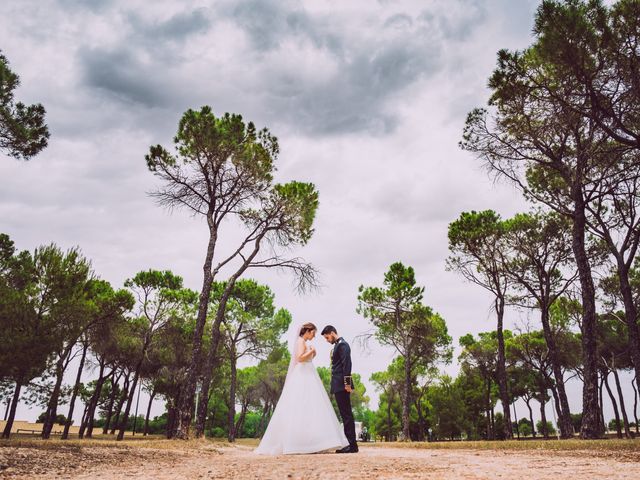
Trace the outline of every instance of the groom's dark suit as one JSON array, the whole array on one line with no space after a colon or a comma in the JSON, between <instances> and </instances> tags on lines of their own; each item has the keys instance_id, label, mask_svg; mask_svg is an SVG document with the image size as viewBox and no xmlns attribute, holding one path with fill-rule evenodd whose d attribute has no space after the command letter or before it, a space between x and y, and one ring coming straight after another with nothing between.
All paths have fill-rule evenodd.
<instances>
[{"instance_id":1,"label":"groom's dark suit","mask_svg":"<svg viewBox=\"0 0 640 480\"><path fill-rule=\"evenodd\" d=\"M352 366L350 352L350 347L344 339L339 338L334 345L331 354L331 393L334 394L344 426L344 431L351 447L357 447L355 431L355 424L352 411L350 397L350 393L345 390L346 385L354 387L351 375L351 370Z\"/></svg>"}]
</instances>

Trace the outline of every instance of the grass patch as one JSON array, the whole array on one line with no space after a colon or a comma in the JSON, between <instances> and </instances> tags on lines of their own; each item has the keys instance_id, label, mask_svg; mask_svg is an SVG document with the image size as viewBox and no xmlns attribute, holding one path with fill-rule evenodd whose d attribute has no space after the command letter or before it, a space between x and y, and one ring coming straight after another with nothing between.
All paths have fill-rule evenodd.
<instances>
[{"instance_id":1,"label":"grass patch","mask_svg":"<svg viewBox=\"0 0 640 480\"><path fill-rule=\"evenodd\" d=\"M125 449L140 448L199 451L223 447L230 447L235 446L225 439L219 438L209 438L186 440L167 439L163 436L127 437L121 441L117 441L114 435L102 435L89 439L72 438L65 440L53 437L45 441L39 437L16 435L9 439L0 439L0 448L4 447L48 449L67 449L96 448L101 447ZM250 447L257 447L259 439L238 439L235 445Z\"/></svg>"},{"instance_id":2,"label":"grass patch","mask_svg":"<svg viewBox=\"0 0 640 480\"><path fill-rule=\"evenodd\" d=\"M371 447L406 448L443 450L468 449L475 450L488 450L557 451L561 452L574 451L588 451L640 453L640 439L617 439L595 440L567 439L569 440L533 440L519 441L515 440L507 441L468 441L446 442L380 442L363 444Z\"/></svg>"}]
</instances>

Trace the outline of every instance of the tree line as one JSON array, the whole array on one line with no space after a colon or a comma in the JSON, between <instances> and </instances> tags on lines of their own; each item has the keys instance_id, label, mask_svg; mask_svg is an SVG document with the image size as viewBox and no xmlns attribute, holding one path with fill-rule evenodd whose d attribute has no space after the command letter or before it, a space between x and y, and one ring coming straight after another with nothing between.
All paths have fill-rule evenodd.
<instances>
[{"instance_id":1,"label":"tree line","mask_svg":"<svg viewBox=\"0 0 640 480\"><path fill-rule=\"evenodd\" d=\"M617 371L630 370L633 374L634 418L640 377L639 283L640 203L640 52L637 41L640 33L640 1L620 0L607 7L599 0L543 0L536 12L532 45L520 51L501 50L497 56L497 66L487 83L491 93L486 107L474 109L468 114L460 147L474 154L497 180L505 180L521 191L533 208L505 220L492 210L465 212L449 225L447 268L490 293L497 328L478 337L466 336L461 339L460 374L455 380L443 377L426 387L432 377L428 370L409 381L415 363L407 353L410 335L405 334L391 342L400 355L388 370L371 377L383 394L378 427L393 437L393 404L399 402L402 437L424 438L426 405L432 405L431 429L442 429L443 419L457 426L441 433L444 437L464 434L469 438L511 438L519 433L519 421L511 416L511 406L516 398L541 402L542 435L549 433L543 410L551 392L561 438L570 438L577 430L584 439L601 437L606 429L603 413L603 386L613 405L617 435L633 435ZM422 291L415 288L385 305L381 296L366 293L363 313L381 327L378 334L384 336L385 326L379 319L391 319L406 299L421 297ZM509 308L537 312L538 326L516 334L504 328L505 314ZM571 413L565 386L568 377L575 377L583 383L582 414ZM477 406L472 404L473 395L462 396L460 391L478 384ZM496 396L502 405L500 418L492 411ZM401 331L401 315L396 314L394 332ZM371 302L379 305L374 314L366 309ZM615 393L609 385L609 374L614 373ZM455 422L450 412L463 412ZM535 433L531 414L528 428ZM421 406L420 398L432 399Z\"/></svg>"},{"instance_id":2,"label":"tree line","mask_svg":"<svg viewBox=\"0 0 640 480\"><path fill-rule=\"evenodd\" d=\"M121 439L126 431L137 430L144 435L155 433L175 437L179 405L193 350L193 332L196 328L199 299L197 292L184 287L182 278L169 271L148 270L139 272L116 290L107 282L96 277L89 262L78 249L63 251L55 245L37 248L34 252L18 251L7 234L0 234L0 322L4 337L0 345L0 374L2 401L6 403L4 438L9 438L19 400L46 410L37 419L43 425L41 437L48 438L59 428L63 439L68 438L75 408L83 408L78 437L91 439L95 428ZM229 293L220 329L220 346L211 375L211 385L202 414L204 434L233 441L238 437L257 437L263 433L280 396L291 356L281 338L291 325L291 315L286 309L276 308L274 295L270 288L251 279L239 279ZM359 375L354 375L357 385L352 398L357 419L364 419L369 397ZM215 312L228 286L227 282L213 282L210 311ZM150 395L145 414L139 418L131 413L141 388ZM161 416L150 419L153 400L164 399L166 410ZM78 363L73 385L62 383L73 359ZM328 391L330 386L330 369L321 367L318 371ZM257 358L258 364L240 369L237 362L247 357ZM211 316L206 322L209 327L216 319ZM64 404L66 415L59 412Z\"/></svg>"},{"instance_id":3,"label":"tree line","mask_svg":"<svg viewBox=\"0 0 640 480\"><path fill-rule=\"evenodd\" d=\"M583 385L581 437L596 438L603 434L599 383L602 372L598 340L603 319L614 318L620 322L637 386L640 376L640 334L638 326L638 297L632 281L638 270L637 250L640 239L639 195L640 152L638 39L640 4L637 0L621 0L608 7L599 1L566 0L556 1L544 0L535 16L534 43L522 51L500 50L496 68L488 83L491 93L487 107L472 110L467 118L460 147L475 154L492 174L513 184L532 203L534 210L503 222L493 211L463 213L448 229L451 253L449 267L492 293L497 320L497 380L504 418L504 437L512 437L509 407L511 396L506 368L506 342L503 329L503 315L507 303L538 310L556 391L559 429L563 438L571 437L573 429L564 384L561 356L549 314L550 307L565 294L579 302L577 322L581 345L581 378Z\"/></svg>"}]
</instances>

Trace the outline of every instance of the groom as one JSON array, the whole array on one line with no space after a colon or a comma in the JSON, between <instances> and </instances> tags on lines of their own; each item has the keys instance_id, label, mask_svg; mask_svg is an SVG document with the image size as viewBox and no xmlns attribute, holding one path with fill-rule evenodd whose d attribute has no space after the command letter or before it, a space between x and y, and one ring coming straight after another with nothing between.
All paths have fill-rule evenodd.
<instances>
[{"instance_id":1,"label":"groom","mask_svg":"<svg viewBox=\"0 0 640 480\"><path fill-rule=\"evenodd\" d=\"M331 324L324 327L321 333L326 340L334 346L331 352L331 392L335 397L344 426L344 432L349 442L348 446L336 451L336 453L358 453L358 448L355 432L355 424L351 404L350 394L354 387L351 375L351 365L350 347L344 339L338 336L336 329Z\"/></svg>"}]
</instances>

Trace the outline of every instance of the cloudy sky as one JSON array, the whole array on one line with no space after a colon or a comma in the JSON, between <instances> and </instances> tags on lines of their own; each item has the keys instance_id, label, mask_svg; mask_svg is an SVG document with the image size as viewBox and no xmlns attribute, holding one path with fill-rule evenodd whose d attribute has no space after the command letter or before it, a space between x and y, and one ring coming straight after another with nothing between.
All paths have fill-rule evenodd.
<instances>
[{"instance_id":1,"label":"cloudy sky","mask_svg":"<svg viewBox=\"0 0 640 480\"><path fill-rule=\"evenodd\" d=\"M413 266L426 290L425 301L444 316L455 342L464 333L490 330L494 326L489 296L445 269L447 225L464 210L493 208L505 216L526 208L518 193L489 179L479 162L457 147L467 111L487 100L486 83L500 48L522 48L529 44L536 0L363 0L335 1L239 0L235 1L155 0L4 0L0 17L0 47L23 82L16 96L26 102L44 103L51 132L50 147L28 163L0 157L0 231L8 233L22 250L53 241L63 247L80 246L100 276L119 286L137 271L150 268L173 269L193 289L199 288L206 237L205 223L179 210L168 214L146 194L158 184L145 165L144 156L151 144L169 145L183 111L210 104L216 113L234 112L272 130L282 144L276 179L314 182L321 196L313 241L298 253L320 268L323 289L305 297L295 293L288 275L262 271L258 278L274 288L278 305L290 309L296 322L312 321L321 326L332 322L349 341L369 327L355 312L358 285L380 285L385 270L396 260ZM354 348L354 370L367 379L372 372L386 368L394 353L375 344L369 353ZM319 364L328 365L328 346L319 342ZM38 413L22 409L18 417L32 418ZM518 321L518 313L509 312L509 326ZM579 394L571 402L579 410ZM377 395L367 383L375 405ZM232 228L226 239L236 238Z\"/></svg>"}]
</instances>

